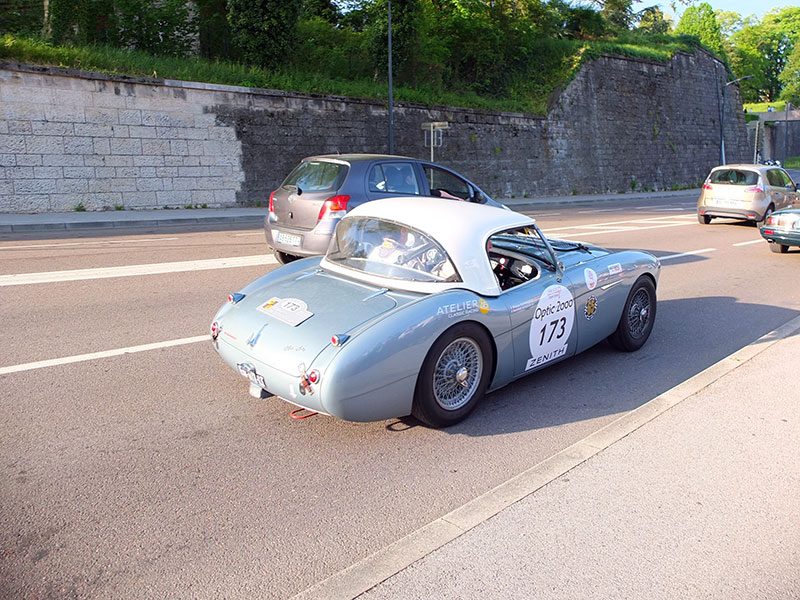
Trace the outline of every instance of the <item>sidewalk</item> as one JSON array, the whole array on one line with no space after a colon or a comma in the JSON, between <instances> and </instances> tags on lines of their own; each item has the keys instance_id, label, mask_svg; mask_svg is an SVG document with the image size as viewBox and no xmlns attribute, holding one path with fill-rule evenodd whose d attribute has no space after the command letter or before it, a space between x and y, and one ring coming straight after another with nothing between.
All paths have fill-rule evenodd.
<instances>
[{"instance_id":1,"label":"sidewalk","mask_svg":"<svg viewBox=\"0 0 800 600\"><path fill-rule=\"evenodd\" d=\"M798 599L800 594L800 387L790 376L800 350L800 316L790 322L539 465L299 595L303 598L424 599L684 599L689 598Z\"/></svg>"},{"instance_id":2,"label":"sidewalk","mask_svg":"<svg viewBox=\"0 0 800 600\"><path fill-rule=\"evenodd\" d=\"M178 209L109 211L26 214L0 214L0 233L120 228L153 227L188 225L241 224L245 226L260 227L268 209L262 208ZM536 198L509 198L500 200L511 208L618 201L638 201L690 196L695 199L699 194L698 190L675 191L566 196L555 196Z\"/></svg>"}]
</instances>

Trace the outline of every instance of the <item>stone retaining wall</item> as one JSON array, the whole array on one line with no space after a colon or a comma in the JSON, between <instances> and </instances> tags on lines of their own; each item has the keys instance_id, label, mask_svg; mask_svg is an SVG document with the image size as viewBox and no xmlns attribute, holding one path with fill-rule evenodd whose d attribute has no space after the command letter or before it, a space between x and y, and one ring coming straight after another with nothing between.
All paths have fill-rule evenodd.
<instances>
[{"instance_id":1,"label":"stone retaining wall","mask_svg":"<svg viewBox=\"0 0 800 600\"><path fill-rule=\"evenodd\" d=\"M345 152L386 152L387 111L384 103L175 81L116 78L66 70L0 63L0 212L66 211L81 207L92 209L251 205L262 203L299 159L310 154ZM697 184L719 160L720 87L725 78L725 68L702 50L661 63L607 56L587 64L553 103L547 117L458 109L396 105L396 153L428 158L420 124L429 121L449 121L442 148L436 149L436 160L460 170L497 197L530 197L540 195L659 189ZM747 160L747 137L737 90L731 86L724 102L727 161Z\"/></svg>"}]
</instances>

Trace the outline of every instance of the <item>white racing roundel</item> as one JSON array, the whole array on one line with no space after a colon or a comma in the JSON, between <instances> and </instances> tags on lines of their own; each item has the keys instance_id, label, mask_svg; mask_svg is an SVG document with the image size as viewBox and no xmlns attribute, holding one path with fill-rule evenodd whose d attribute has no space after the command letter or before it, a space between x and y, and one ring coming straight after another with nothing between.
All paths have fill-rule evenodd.
<instances>
[{"instance_id":1,"label":"white racing roundel","mask_svg":"<svg viewBox=\"0 0 800 600\"><path fill-rule=\"evenodd\" d=\"M532 357L527 361L526 371L565 355L567 351L567 344L574 322L574 300L568 288L562 285L552 285L545 289L536 307L530 326L529 342Z\"/></svg>"}]
</instances>

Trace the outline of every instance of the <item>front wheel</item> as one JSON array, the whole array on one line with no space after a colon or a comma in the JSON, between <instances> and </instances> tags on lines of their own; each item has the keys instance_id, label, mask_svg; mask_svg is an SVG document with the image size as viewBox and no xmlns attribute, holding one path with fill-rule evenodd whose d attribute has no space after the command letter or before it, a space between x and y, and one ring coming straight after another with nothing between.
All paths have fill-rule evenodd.
<instances>
[{"instance_id":1,"label":"front wheel","mask_svg":"<svg viewBox=\"0 0 800 600\"><path fill-rule=\"evenodd\" d=\"M656 315L656 291L652 280L646 276L641 276L633 285L626 301L617 329L608 339L612 346L618 350L630 352L640 349L648 339L653 327Z\"/></svg>"},{"instance_id":2,"label":"front wheel","mask_svg":"<svg viewBox=\"0 0 800 600\"><path fill-rule=\"evenodd\" d=\"M769 248L772 252L777 253L784 254L788 252L789 246L780 244L773 242L768 243Z\"/></svg>"},{"instance_id":3,"label":"front wheel","mask_svg":"<svg viewBox=\"0 0 800 600\"><path fill-rule=\"evenodd\" d=\"M469 415L484 395L488 386L492 362L492 348L489 336L484 329L473 323L461 323L449 329L439 337L428 352L418 379L411 414L420 421L434 428L445 427L458 423Z\"/></svg>"}]
</instances>

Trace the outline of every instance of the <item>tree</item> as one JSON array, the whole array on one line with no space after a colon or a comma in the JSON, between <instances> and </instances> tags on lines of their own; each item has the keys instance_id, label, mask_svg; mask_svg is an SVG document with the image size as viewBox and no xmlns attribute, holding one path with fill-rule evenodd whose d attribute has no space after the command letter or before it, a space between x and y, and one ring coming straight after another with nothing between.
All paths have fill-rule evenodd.
<instances>
[{"instance_id":1,"label":"tree","mask_svg":"<svg viewBox=\"0 0 800 600\"><path fill-rule=\"evenodd\" d=\"M800 103L800 43L797 43L788 59L784 68L780 76L780 80L784 87L781 93L781 99L785 100L792 103L796 108Z\"/></svg>"},{"instance_id":2,"label":"tree","mask_svg":"<svg viewBox=\"0 0 800 600\"><path fill-rule=\"evenodd\" d=\"M702 44L722 58L726 58L722 40L721 30L713 9L708 3L704 2L698 5L688 7L684 12L676 28L674 33L694 36L698 38Z\"/></svg>"},{"instance_id":3,"label":"tree","mask_svg":"<svg viewBox=\"0 0 800 600\"><path fill-rule=\"evenodd\" d=\"M629 29L634 17L632 6L632 0L604 0L601 13L610 24L616 28L625 30Z\"/></svg>"},{"instance_id":4,"label":"tree","mask_svg":"<svg viewBox=\"0 0 800 600\"><path fill-rule=\"evenodd\" d=\"M774 101L781 95L781 91L786 83L782 74L786 67L789 57L800 40L800 8L793 7L770 11L760 22L754 21L745 22L744 26L733 34L730 40L734 50L731 56L731 67L737 77L751 75L753 79L743 82L742 90L745 101Z\"/></svg>"},{"instance_id":5,"label":"tree","mask_svg":"<svg viewBox=\"0 0 800 600\"><path fill-rule=\"evenodd\" d=\"M228 0L228 21L231 28L233 39L239 50L244 61L268 69L275 69L282 65L291 51L295 30L301 7L299 2L279 0Z\"/></svg>"},{"instance_id":6,"label":"tree","mask_svg":"<svg viewBox=\"0 0 800 600\"><path fill-rule=\"evenodd\" d=\"M670 30L672 25L670 20L666 17L661 9L656 6L644 8L639 14L639 21L637 27L637 31L648 34L667 34Z\"/></svg>"}]
</instances>

